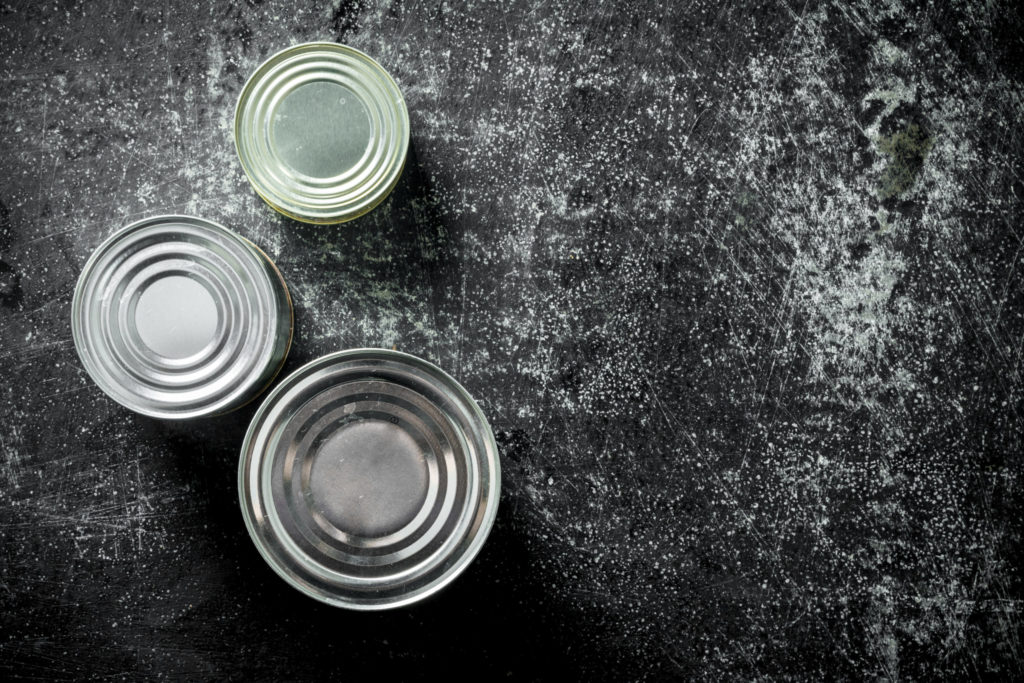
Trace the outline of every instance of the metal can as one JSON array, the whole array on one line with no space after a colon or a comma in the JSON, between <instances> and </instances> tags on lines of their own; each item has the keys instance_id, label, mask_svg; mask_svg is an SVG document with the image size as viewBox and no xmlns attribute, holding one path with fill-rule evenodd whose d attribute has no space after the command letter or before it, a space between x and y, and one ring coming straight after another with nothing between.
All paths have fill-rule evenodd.
<instances>
[{"instance_id":1,"label":"metal can","mask_svg":"<svg viewBox=\"0 0 1024 683\"><path fill-rule=\"evenodd\" d=\"M239 468L239 497L246 526L260 553L276 573L301 592L326 603L357 610L379 610L410 604L437 592L460 574L478 553L495 520L500 490L500 468L495 440L485 416L471 397L456 381L433 364L401 352L378 349L355 349L324 356L302 367L279 383L260 406L244 439Z\"/></svg>"},{"instance_id":2,"label":"metal can","mask_svg":"<svg viewBox=\"0 0 1024 683\"><path fill-rule=\"evenodd\" d=\"M316 42L292 46L268 58L244 84L235 110L234 133L236 149L241 165L257 193L275 210L299 221L324 224L339 223L357 218L377 206L394 188L403 170L409 141L409 118L404 98L393 78L377 62L357 49L334 43Z\"/></svg>"},{"instance_id":3,"label":"metal can","mask_svg":"<svg viewBox=\"0 0 1024 683\"><path fill-rule=\"evenodd\" d=\"M88 374L105 393L122 405L142 414L165 419L183 419L226 412L252 400L268 386L284 363L291 342L293 314L288 288L275 265L257 246L215 222L188 216L159 216L138 221L114 233L95 250L78 279L72 303L72 330L76 349Z\"/></svg>"}]
</instances>

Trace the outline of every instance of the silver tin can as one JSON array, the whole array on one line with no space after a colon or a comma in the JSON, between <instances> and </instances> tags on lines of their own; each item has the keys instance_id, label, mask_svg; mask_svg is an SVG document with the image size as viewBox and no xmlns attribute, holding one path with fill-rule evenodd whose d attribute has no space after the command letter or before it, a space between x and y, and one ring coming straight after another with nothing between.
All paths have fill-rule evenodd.
<instances>
[{"instance_id":1,"label":"silver tin can","mask_svg":"<svg viewBox=\"0 0 1024 683\"><path fill-rule=\"evenodd\" d=\"M135 222L112 235L95 250L79 277L72 303L72 330L76 348L87 373L110 398L137 412L158 418L181 419L227 412L253 399L269 385L284 363L291 342L293 313L287 286L275 265L257 246L215 222L189 216L159 216Z\"/></svg>"},{"instance_id":2,"label":"silver tin can","mask_svg":"<svg viewBox=\"0 0 1024 683\"><path fill-rule=\"evenodd\" d=\"M500 490L500 465L493 434L480 408L457 382L434 365L405 353L378 349L358 349L331 354L305 365L278 384L259 408L244 440L239 469L240 502L247 529L263 557L280 576L303 593L329 604L359 610L379 610L410 604L437 592L460 574L478 553L495 520Z\"/></svg>"},{"instance_id":3,"label":"silver tin can","mask_svg":"<svg viewBox=\"0 0 1024 683\"><path fill-rule=\"evenodd\" d=\"M235 111L234 138L241 165L257 193L274 209L296 220L325 224L345 222L361 216L379 204L393 190L404 167L409 140L409 118L403 95L394 80L375 60L355 49L335 43L316 42L293 46L270 57L251 76L242 89Z\"/></svg>"}]
</instances>

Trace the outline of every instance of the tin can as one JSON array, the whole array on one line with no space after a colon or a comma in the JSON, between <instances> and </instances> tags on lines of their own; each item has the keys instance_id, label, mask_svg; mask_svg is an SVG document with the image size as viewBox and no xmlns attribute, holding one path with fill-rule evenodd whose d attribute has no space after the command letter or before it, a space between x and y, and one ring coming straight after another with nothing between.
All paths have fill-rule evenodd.
<instances>
[{"instance_id":1,"label":"tin can","mask_svg":"<svg viewBox=\"0 0 1024 683\"><path fill-rule=\"evenodd\" d=\"M235 111L234 134L236 149L241 165L257 193L275 210L298 221L323 224L340 223L359 217L377 206L395 187L404 166L409 140L409 119L405 101L395 81L376 61L356 49L335 43L316 42L292 46L272 56L257 69L243 86Z\"/></svg>"},{"instance_id":2,"label":"tin can","mask_svg":"<svg viewBox=\"0 0 1024 683\"><path fill-rule=\"evenodd\" d=\"M495 440L484 414L463 387L436 366L408 354L380 349L356 349L325 356L304 366L278 384L259 408L244 439L239 468L239 495L246 526L260 553L278 575L303 593L329 604L357 610L380 610L409 604L435 593L456 578L477 555L495 520L500 490L500 469Z\"/></svg>"},{"instance_id":3,"label":"tin can","mask_svg":"<svg viewBox=\"0 0 1024 683\"><path fill-rule=\"evenodd\" d=\"M257 246L215 222L188 216L159 216L135 222L112 235L97 248L79 276L72 304L72 330L76 348L87 373L106 394L127 408L156 418L181 419L223 413L252 400L267 387L284 363L291 342L293 313L287 286L276 267Z\"/></svg>"}]
</instances>

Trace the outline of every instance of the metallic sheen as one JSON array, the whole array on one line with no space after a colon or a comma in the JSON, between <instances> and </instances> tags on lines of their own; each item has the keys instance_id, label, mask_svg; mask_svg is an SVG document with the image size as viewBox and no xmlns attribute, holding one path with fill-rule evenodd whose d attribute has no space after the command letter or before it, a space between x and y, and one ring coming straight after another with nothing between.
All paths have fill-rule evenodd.
<instances>
[{"instance_id":1,"label":"metallic sheen","mask_svg":"<svg viewBox=\"0 0 1024 683\"><path fill-rule=\"evenodd\" d=\"M258 549L273 569L296 589L329 604L359 610L380 610L412 603L438 591L454 579L478 553L495 519L500 491L500 467L494 436L480 408L457 382L434 365L404 353L378 349L357 349L332 354L311 362L283 380L265 400L254 417L244 441L239 468L240 501L246 525Z\"/></svg>"},{"instance_id":2,"label":"metallic sheen","mask_svg":"<svg viewBox=\"0 0 1024 683\"><path fill-rule=\"evenodd\" d=\"M252 243L212 221L186 216L160 216L133 223L114 234L98 247L80 274L72 304L72 329L77 351L87 372L102 390L119 403L137 412L159 418L180 419L226 412L249 401L264 390L283 365L292 337L292 309L287 287L273 263Z\"/></svg>"},{"instance_id":3,"label":"metallic sheen","mask_svg":"<svg viewBox=\"0 0 1024 683\"><path fill-rule=\"evenodd\" d=\"M245 83L236 107L234 132L236 148L242 166L258 194L277 211L298 220L314 223L338 223L354 219L375 207L391 192L402 172L409 142L409 118L404 99L395 81L378 63L360 51L335 43L306 43L283 50L266 60Z\"/></svg>"}]
</instances>

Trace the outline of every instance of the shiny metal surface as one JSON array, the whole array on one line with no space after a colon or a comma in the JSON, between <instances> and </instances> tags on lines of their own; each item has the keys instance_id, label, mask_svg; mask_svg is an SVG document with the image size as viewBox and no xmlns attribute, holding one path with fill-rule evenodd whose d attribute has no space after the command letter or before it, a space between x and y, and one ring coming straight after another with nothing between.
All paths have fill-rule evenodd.
<instances>
[{"instance_id":1,"label":"shiny metal surface","mask_svg":"<svg viewBox=\"0 0 1024 683\"><path fill-rule=\"evenodd\" d=\"M154 417L178 419L208 415L233 409L257 396L281 368L292 338L292 307L285 283L273 263L253 244L214 222L187 216L161 216L138 221L113 234L95 250L79 277L72 305L72 329L77 351L87 372L104 392L131 410Z\"/></svg>"},{"instance_id":2,"label":"shiny metal surface","mask_svg":"<svg viewBox=\"0 0 1024 683\"><path fill-rule=\"evenodd\" d=\"M265 400L252 421L243 446L239 470L240 503L247 527L262 556L287 582L308 595L329 604L360 610L386 609L415 602L441 589L456 577L478 553L495 519L500 489L500 468L496 445L487 420L475 402L457 382L434 365L410 355L379 349L357 349L329 355L311 362L283 380Z\"/></svg>"},{"instance_id":3,"label":"shiny metal surface","mask_svg":"<svg viewBox=\"0 0 1024 683\"><path fill-rule=\"evenodd\" d=\"M378 63L360 51L335 43L306 43L289 48L270 57L252 75L243 88L236 107L234 133L239 160L257 193L276 210L298 220L315 223L338 223L354 219L375 207L391 192L403 169L409 140L409 119L404 99L395 81Z\"/></svg>"}]
</instances>

